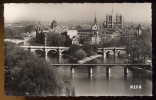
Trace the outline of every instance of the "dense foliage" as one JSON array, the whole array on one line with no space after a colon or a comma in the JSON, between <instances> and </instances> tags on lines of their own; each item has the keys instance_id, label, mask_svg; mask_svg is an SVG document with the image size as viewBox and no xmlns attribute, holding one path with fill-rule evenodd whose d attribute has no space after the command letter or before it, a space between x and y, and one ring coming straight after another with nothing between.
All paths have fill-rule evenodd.
<instances>
[{"instance_id":1,"label":"dense foliage","mask_svg":"<svg viewBox=\"0 0 156 100\"><path fill-rule=\"evenodd\" d=\"M79 51L78 49L74 55L74 57L78 59L79 60L80 60L86 57L86 55L85 50L84 52L81 48Z\"/></svg>"},{"instance_id":2,"label":"dense foliage","mask_svg":"<svg viewBox=\"0 0 156 100\"><path fill-rule=\"evenodd\" d=\"M31 33L31 32L36 30L35 25L29 25L25 27L25 32L27 32Z\"/></svg>"},{"instance_id":3,"label":"dense foliage","mask_svg":"<svg viewBox=\"0 0 156 100\"><path fill-rule=\"evenodd\" d=\"M97 45L85 44L84 44L83 49L86 53L88 57L89 56L93 55L97 53L97 48L98 50Z\"/></svg>"},{"instance_id":4,"label":"dense foliage","mask_svg":"<svg viewBox=\"0 0 156 100\"><path fill-rule=\"evenodd\" d=\"M21 27L5 27L4 30L5 31L4 38L8 38L19 39L24 39L22 37L22 33L27 33L27 32L31 33L31 32L36 30L34 25L27 25L29 26Z\"/></svg>"},{"instance_id":5,"label":"dense foliage","mask_svg":"<svg viewBox=\"0 0 156 100\"><path fill-rule=\"evenodd\" d=\"M50 33L46 33L49 34L47 38L47 41L48 45L57 46L64 46L66 41L66 39L65 35L59 34L57 34L49 32Z\"/></svg>"},{"instance_id":6,"label":"dense foliage","mask_svg":"<svg viewBox=\"0 0 156 100\"><path fill-rule=\"evenodd\" d=\"M80 46L76 44L72 44L69 49L69 51L68 49L69 54L73 56L76 52L77 51L80 49Z\"/></svg>"},{"instance_id":7,"label":"dense foliage","mask_svg":"<svg viewBox=\"0 0 156 100\"><path fill-rule=\"evenodd\" d=\"M127 51L131 56L132 59L137 59L135 60L139 61L145 62L145 60L147 57L151 58L152 56L152 44L151 40L152 36L151 38L152 33L151 33L150 29L145 29L147 30L143 30L141 36L140 34L140 39L138 40L136 40L129 42L129 45L127 45Z\"/></svg>"},{"instance_id":8,"label":"dense foliage","mask_svg":"<svg viewBox=\"0 0 156 100\"><path fill-rule=\"evenodd\" d=\"M83 47L80 47L80 46L76 44L72 44L69 49L68 52L69 50L69 54L78 60L80 60L86 57L87 56L91 56L97 54L97 48L98 50L97 45L87 44L89 43L85 44L84 43Z\"/></svg>"},{"instance_id":9,"label":"dense foliage","mask_svg":"<svg viewBox=\"0 0 156 100\"><path fill-rule=\"evenodd\" d=\"M64 45L67 47L70 47L72 45L72 41L69 37L69 36L66 35L66 41Z\"/></svg>"},{"instance_id":10,"label":"dense foliage","mask_svg":"<svg viewBox=\"0 0 156 100\"><path fill-rule=\"evenodd\" d=\"M70 96L70 95L74 94L74 90L73 92L72 89L69 75L65 75L68 73L62 71L60 75L60 69L59 71L54 68L56 67L51 66L43 59L37 57L32 53L28 51L26 51L12 43L8 42L5 42L4 46L5 54L5 61L4 65L5 75L5 92L9 91L10 92L15 92L22 93L22 95L27 95L32 96L39 95L37 96L58 95L66 95Z\"/></svg>"}]
</instances>

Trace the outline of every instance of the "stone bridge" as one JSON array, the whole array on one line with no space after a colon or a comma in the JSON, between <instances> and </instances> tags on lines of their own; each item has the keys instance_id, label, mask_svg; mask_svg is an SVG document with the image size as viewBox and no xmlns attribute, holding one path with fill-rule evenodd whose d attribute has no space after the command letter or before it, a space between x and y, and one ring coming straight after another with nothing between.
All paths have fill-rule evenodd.
<instances>
[{"instance_id":1,"label":"stone bridge","mask_svg":"<svg viewBox=\"0 0 156 100\"><path fill-rule=\"evenodd\" d=\"M45 46L19 46L32 52L33 52L37 50L39 50L43 51L45 56L47 56L48 52L50 51L54 51L58 53L58 55L62 55L63 50L64 51L68 51L69 47L59 47ZM120 51L122 51L126 49L123 47L108 47L106 48L98 48L98 53L102 53L105 57L108 53L113 53L114 55L119 56Z\"/></svg>"},{"instance_id":2,"label":"stone bridge","mask_svg":"<svg viewBox=\"0 0 156 100\"><path fill-rule=\"evenodd\" d=\"M125 47L108 47L106 48L98 48L98 53L102 53L105 57L108 53L113 53L114 55L119 56L120 52L122 51L126 51Z\"/></svg>"},{"instance_id":3,"label":"stone bridge","mask_svg":"<svg viewBox=\"0 0 156 100\"><path fill-rule=\"evenodd\" d=\"M37 50L39 50L43 51L43 52L46 57L49 51L54 51L58 53L58 55L62 55L63 50L64 51L68 51L69 47L58 47L44 46L19 46L21 47L25 49L25 50L29 50L29 51L33 52Z\"/></svg>"},{"instance_id":4,"label":"stone bridge","mask_svg":"<svg viewBox=\"0 0 156 100\"><path fill-rule=\"evenodd\" d=\"M136 66L137 70L140 70L141 72L142 68L152 68L152 65L148 64L115 64L111 63L113 64L50 64L53 66L71 66L71 72L74 73L74 68L80 66L88 66L88 71L91 75L92 73L93 67L98 66L102 67L106 67L106 73L109 74L111 73L111 67L118 66L118 67L122 66L124 69L124 73L127 74L129 73L129 67L133 67ZM151 71L150 73L152 73Z\"/></svg>"}]
</instances>

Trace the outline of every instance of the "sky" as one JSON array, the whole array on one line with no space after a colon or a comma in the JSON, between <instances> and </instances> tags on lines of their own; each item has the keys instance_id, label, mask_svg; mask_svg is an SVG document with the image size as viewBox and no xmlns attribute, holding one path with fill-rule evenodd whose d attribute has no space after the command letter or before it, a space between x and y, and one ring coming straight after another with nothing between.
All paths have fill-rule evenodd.
<instances>
[{"instance_id":1,"label":"sky","mask_svg":"<svg viewBox=\"0 0 156 100\"><path fill-rule=\"evenodd\" d=\"M73 4L67 3L57 4L41 3L26 3L28 4L20 3L11 3L9 4L4 4L4 21L40 21L53 21L54 19L57 21L93 21L95 17L95 13L96 15L97 21L102 21L102 22L106 20L106 14L113 11L114 20L117 13L121 13L122 14L124 18L124 22L136 22L151 23L152 17L151 3L77 3Z\"/></svg>"}]
</instances>

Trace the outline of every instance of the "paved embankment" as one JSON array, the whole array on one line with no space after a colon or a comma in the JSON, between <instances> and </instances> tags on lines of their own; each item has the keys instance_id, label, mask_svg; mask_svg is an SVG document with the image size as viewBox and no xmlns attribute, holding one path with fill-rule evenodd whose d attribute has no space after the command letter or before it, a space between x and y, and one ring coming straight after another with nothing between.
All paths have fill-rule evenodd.
<instances>
[{"instance_id":1,"label":"paved embankment","mask_svg":"<svg viewBox=\"0 0 156 100\"><path fill-rule=\"evenodd\" d=\"M97 58L103 56L101 55L92 55L94 56L87 57L83 59L78 61L79 64L82 64L86 62Z\"/></svg>"}]
</instances>

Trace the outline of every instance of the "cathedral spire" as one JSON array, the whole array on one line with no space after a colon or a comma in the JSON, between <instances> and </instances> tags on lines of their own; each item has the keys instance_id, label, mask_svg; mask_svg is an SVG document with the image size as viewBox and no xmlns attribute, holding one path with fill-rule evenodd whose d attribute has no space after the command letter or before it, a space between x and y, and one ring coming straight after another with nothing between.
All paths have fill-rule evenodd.
<instances>
[{"instance_id":1,"label":"cathedral spire","mask_svg":"<svg viewBox=\"0 0 156 100\"><path fill-rule=\"evenodd\" d=\"M94 24L97 24L96 13L96 12L95 10L95 15Z\"/></svg>"},{"instance_id":2,"label":"cathedral spire","mask_svg":"<svg viewBox=\"0 0 156 100\"><path fill-rule=\"evenodd\" d=\"M39 32L41 29L41 24L39 19L39 23L37 29Z\"/></svg>"}]
</instances>

